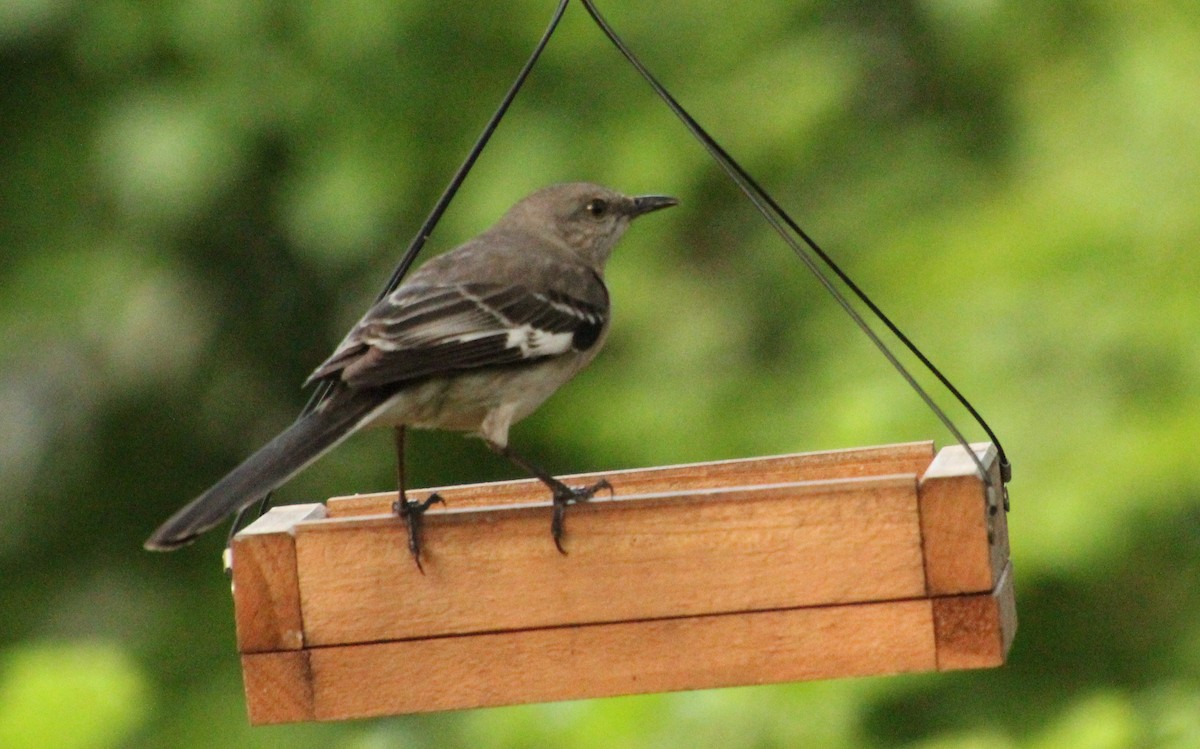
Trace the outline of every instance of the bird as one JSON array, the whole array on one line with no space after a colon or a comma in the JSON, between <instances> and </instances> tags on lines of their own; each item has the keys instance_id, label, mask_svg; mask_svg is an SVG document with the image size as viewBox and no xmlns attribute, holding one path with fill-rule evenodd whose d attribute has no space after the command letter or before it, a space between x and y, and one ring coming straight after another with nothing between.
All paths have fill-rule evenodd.
<instances>
[{"instance_id":1,"label":"bird","mask_svg":"<svg viewBox=\"0 0 1200 749\"><path fill-rule=\"evenodd\" d=\"M436 429L477 435L495 451L548 486L552 499L551 536L559 552L566 553L562 543L565 507L613 488L605 479L585 487L569 487L512 449L508 431L593 360L607 337L610 321L610 298L603 272L613 249L635 218L680 203L666 195L627 196L591 182L548 185L520 200L480 235L430 260L368 310L324 362L312 372L305 384L324 383L329 393L314 407L162 524L144 544L147 550L168 551L185 546L232 514L262 499L354 433L366 427L391 427L395 437L398 495L393 511L407 523L409 551L421 569L419 520L430 505L442 501L435 493L422 502L408 500L404 479L405 429Z\"/></svg>"}]
</instances>

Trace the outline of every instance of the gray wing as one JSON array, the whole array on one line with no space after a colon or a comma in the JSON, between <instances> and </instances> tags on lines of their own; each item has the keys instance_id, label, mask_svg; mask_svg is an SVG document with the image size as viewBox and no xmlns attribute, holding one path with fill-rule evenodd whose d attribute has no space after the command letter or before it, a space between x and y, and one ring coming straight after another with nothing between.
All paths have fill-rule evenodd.
<instances>
[{"instance_id":1,"label":"gray wing","mask_svg":"<svg viewBox=\"0 0 1200 749\"><path fill-rule=\"evenodd\" d=\"M412 284L403 286L375 306L351 332L332 356L310 376L309 381L335 376L355 388L381 386L479 368L516 364L588 349L597 342L608 320L607 292L599 278L595 276L584 294L572 294L561 290L495 283ZM582 295L601 302L585 301Z\"/></svg>"}]
</instances>

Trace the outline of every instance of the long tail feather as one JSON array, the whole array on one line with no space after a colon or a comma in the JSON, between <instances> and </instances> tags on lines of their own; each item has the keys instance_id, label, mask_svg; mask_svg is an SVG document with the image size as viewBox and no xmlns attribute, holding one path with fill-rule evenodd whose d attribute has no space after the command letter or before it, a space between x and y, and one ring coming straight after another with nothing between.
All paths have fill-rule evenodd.
<instances>
[{"instance_id":1,"label":"long tail feather","mask_svg":"<svg viewBox=\"0 0 1200 749\"><path fill-rule=\"evenodd\" d=\"M259 500L298 473L367 423L390 405L390 393L375 390L353 391L343 390L317 409L301 418L253 454L213 486L175 514L154 532L144 545L147 550L169 551L184 546L234 512Z\"/></svg>"}]
</instances>

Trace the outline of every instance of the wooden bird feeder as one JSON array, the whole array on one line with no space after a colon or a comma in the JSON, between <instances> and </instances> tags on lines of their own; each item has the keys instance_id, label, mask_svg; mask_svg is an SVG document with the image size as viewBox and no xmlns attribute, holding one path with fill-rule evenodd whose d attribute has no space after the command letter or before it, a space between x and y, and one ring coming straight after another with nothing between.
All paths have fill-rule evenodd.
<instances>
[{"instance_id":1,"label":"wooden bird feeder","mask_svg":"<svg viewBox=\"0 0 1200 749\"><path fill-rule=\"evenodd\" d=\"M566 556L558 554L549 535L550 506L544 487L535 481L515 481L437 489L447 502L427 513L424 528L424 576L407 552L405 526L390 510L395 494L362 495L274 509L236 536L231 547L236 621L250 719L253 724L342 719L641 693L907 672L993 667L1003 664L1016 628L1012 570L1003 501L981 480L976 463L960 445L936 450L929 442L584 475L567 479L578 484L607 476L616 492L567 511ZM971 446L1000 487L995 447Z\"/></svg>"}]
</instances>

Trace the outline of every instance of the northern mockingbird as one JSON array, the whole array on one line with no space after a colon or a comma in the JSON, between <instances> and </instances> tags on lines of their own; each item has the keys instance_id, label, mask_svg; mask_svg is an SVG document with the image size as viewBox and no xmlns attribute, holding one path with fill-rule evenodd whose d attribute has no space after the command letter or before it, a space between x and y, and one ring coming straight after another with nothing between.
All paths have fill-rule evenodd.
<instances>
[{"instance_id":1,"label":"northern mockingbird","mask_svg":"<svg viewBox=\"0 0 1200 749\"><path fill-rule=\"evenodd\" d=\"M613 248L635 217L679 203L667 196L628 197L594 184L574 183L549 186L516 203L496 224L472 240L426 263L400 286L373 306L306 382L332 381L328 397L159 527L144 545L150 550L171 550L186 544L230 514L261 499L359 429L370 425L395 428L399 498L393 509L408 522L410 550L420 566L418 519L437 496L420 503L408 501L404 488L403 448L405 427L451 430L479 434L490 447L544 482L552 492L554 510L551 527L554 542L561 552L564 507L610 487L607 482L572 489L520 456L509 447L509 428L534 410L595 357L608 332L610 304L602 273Z\"/></svg>"}]
</instances>

